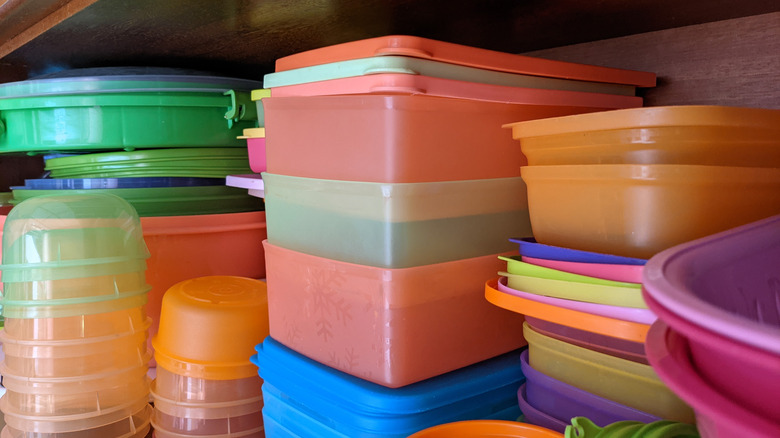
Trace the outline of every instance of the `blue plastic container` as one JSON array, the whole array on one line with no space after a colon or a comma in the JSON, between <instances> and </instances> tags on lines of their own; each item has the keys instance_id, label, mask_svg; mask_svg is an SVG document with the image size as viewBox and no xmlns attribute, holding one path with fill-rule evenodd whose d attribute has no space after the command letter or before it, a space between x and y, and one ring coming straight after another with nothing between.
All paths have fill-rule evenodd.
<instances>
[{"instance_id":1,"label":"blue plastic container","mask_svg":"<svg viewBox=\"0 0 780 438\"><path fill-rule=\"evenodd\" d=\"M573 249L549 245L539 243L533 238L512 238L508 240L519 245L519 255L543 259L587 263L613 264L632 265L645 265L648 261L645 259L633 258L615 255L592 252Z\"/></svg>"},{"instance_id":2,"label":"blue plastic container","mask_svg":"<svg viewBox=\"0 0 780 438\"><path fill-rule=\"evenodd\" d=\"M251 359L259 368L259 375L264 379L263 392L264 404L263 413L266 438L316 437L321 438L401 438L434 425L462 420L477 419L493 419L516 420L521 414L517 400L517 390L525 380L521 368L520 349L480 363L404 387L392 389L363 380L323 365L293 351L269 337L257 347L257 354Z\"/></svg>"}]
</instances>

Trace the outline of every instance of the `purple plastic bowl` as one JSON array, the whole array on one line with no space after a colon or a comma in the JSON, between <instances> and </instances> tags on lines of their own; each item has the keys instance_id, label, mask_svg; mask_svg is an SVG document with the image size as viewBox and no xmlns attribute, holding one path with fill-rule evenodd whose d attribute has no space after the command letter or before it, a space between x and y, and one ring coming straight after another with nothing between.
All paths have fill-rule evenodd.
<instances>
[{"instance_id":1,"label":"purple plastic bowl","mask_svg":"<svg viewBox=\"0 0 780 438\"><path fill-rule=\"evenodd\" d=\"M597 396L552 378L532 368L528 361L528 349L521 354L521 367L526 379L525 389L527 402L538 410L567 423L572 417L581 416L587 417L596 424L602 427L618 421L629 420L639 421L647 423L660 420L659 417L634 409L605 398Z\"/></svg>"},{"instance_id":2,"label":"purple plastic bowl","mask_svg":"<svg viewBox=\"0 0 780 438\"><path fill-rule=\"evenodd\" d=\"M643 343L634 342L627 340L615 338L574 328L528 316L524 319L534 330L544 335L585 348L640 363L649 364L646 357Z\"/></svg>"},{"instance_id":3,"label":"purple plastic bowl","mask_svg":"<svg viewBox=\"0 0 780 438\"><path fill-rule=\"evenodd\" d=\"M780 356L780 215L772 217L670 248L652 257L645 267L643 275L643 285L649 295L666 309L696 325L731 339ZM682 332L690 340L696 335Z\"/></svg>"},{"instance_id":4,"label":"purple plastic bowl","mask_svg":"<svg viewBox=\"0 0 780 438\"><path fill-rule=\"evenodd\" d=\"M647 309L625 307L578 301L552 297L521 291L511 288L506 285L507 280L506 277L500 277L498 284L498 288L501 292L527 299L559 307L602 316L625 321L637 322L637 323L650 325L657 319L656 315Z\"/></svg>"},{"instance_id":5,"label":"purple plastic bowl","mask_svg":"<svg viewBox=\"0 0 780 438\"><path fill-rule=\"evenodd\" d=\"M550 415L537 409L528 403L526 396L525 384L520 386L517 393L519 406L524 418L525 422L550 429L564 434L564 432L568 424L565 422L553 417Z\"/></svg>"},{"instance_id":6,"label":"purple plastic bowl","mask_svg":"<svg viewBox=\"0 0 780 438\"><path fill-rule=\"evenodd\" d=\"M650 296L645 289L643 295L647 303L665 324L671 327L687 339L690 352L690 360L702 379L720 392L756 412L772 418L780 419L780 356L728 338L701 327L671 312Z\"/></svg>"},{"instance_id":7,"label":"purple plastic bowl","mask_svg":"<svg viewBox=\"0 0 780 438\"><path fill-rule=\"evenodd\" d=\"M668 327L663 321L659 320L651 326L646 343L648 359L659 377L682 399L691 405L696 415L697 426L703 438L731 438L735 437L772 438L780 437L780 424L756 413L730 398L711 386L699 376L689 358L690 352L688 342L685 338Z\"/></svg>"}]
</instances>

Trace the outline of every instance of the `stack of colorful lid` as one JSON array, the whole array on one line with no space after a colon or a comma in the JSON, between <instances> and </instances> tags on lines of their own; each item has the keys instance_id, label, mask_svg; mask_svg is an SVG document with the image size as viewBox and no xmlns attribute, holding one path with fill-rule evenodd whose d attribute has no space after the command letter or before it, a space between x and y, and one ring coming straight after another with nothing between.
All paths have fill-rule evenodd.
<instances>
[{"instance_id":1,"label":"stack of colorful lid","mask_svg":"<svg viewBox=\"0 0 780 438\"><path fill-rule=\"evenodd\" d=\"M697 426L704 436L717 437L737 436L772 437L780 435L780 401L776 396L780 388L780 265L780 214L772 217L670 248L651 258L644 273L643 290L646 301L659 318L648 333L647 346L648 359L663 380L695 409Z\"/></svg>"},{"instance_id":2,"label":"stack of colorful lid","mask_svg":"<svg viewBox=\"0 0 780 438\"><path fill-rule=\"evenodd\" d=\"M208 276L190 279L174 285L164 294L159 331L153 341L157 363L157 374L152 386L154 405L153 423L156 438L191 436L206 438L222 438L233 437L264 438L262 411L261 380L254 365L250 361L254 346L268 335L267 301L265 283L259 280L240 277L220 276Z\"/></svg>"},{"instance_id":3,"label":"stack of colorful lid","mask_svg":"<svg viewBox=\"0 0 780 438\"><path fill-rule=\"evenodd\" d=\"M128 202L112 195L49 195L22 202L11 211L4 227L2 264L4 288L2 304L5 326L1 336L5 357L0 369L6 391L0 403L7 425L1 435L9 437L33 436L44 437L70 436L75 437L109 436L122 437L144 437L150 428L149 384L146 375L150 356L146 341L150 321L144 311L148 289L144 273L149 255L143 239L139 218Z\"/></svg>"},{"instance_id":4,"label":"stack of colorful lid","mask_svg":"<svg viewBox=\"0 0 780 438\"><path fill-rule=\"evenodd\" d=\"M277 61L277 72L266 76L263 89L252 94L264 113L265 155L252 170L261 169L269 230L266 251L271 338L296 353L322 365L340 382L350 375L373 383L372 390L388 398L416 385L436 385L435 380L471 367L485 367L492 359L527 345L520 334L524 318L485 302L482 282L502 267L496 256L515 253L505 236L530 234L528 207L519 168L526 162L521 151L502 132L501 125L512 121L641 106L641 98L634 96L636 86L654 86L654 74L549 61L412 37L391 36L343 44L297 54ZM268 436L305 436L307 430L292 420L291 409L309 417L311 411L333 412L338 406L318 404L317 392L330 393L327 388L286 394L291 375L265 375L262 363L259 368L267 389L278 388L278 397L267 398L264 412ZM344 421L330 422L330 413L313 418L330 434L354 436L394 436L388 428L361 430L357 425L362 417L338 416ZM407 433L451 419L479 418L486 413L465 409L455 418L448 409L434 409L432 392L424 410L431 413L425 420L391 430ZM519 411L515 400L509 404L506 392L496 392L494 416L515 420ZM465 403L478 395L471 386L454 403ZM238 183L251 190L261 190L255 179L244 178ZM369 404L355 409L372 412L382 405ZM382 412L382 418L399 414L394 407Z\"/></svg>"}]
</instances>

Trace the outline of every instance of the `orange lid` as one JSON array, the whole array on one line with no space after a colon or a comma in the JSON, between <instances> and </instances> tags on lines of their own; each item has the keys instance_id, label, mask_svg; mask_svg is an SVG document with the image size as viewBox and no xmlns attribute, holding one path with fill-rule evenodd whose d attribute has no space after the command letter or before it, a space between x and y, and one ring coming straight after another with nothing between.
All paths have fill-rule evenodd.
<instances>
[{"instance_id":1,"label":"orange lid","mask_svg":"<svg viewBox=\"0 0 780 438\"><path fill-rule=\"evenodd\" d=\"M468 420L442 424L425 429L409 436L409 438L449 438L453 437L464 438L489 438L493 437L497 438L504 437L527 438L563 438L561 433L539 426L512 421L502 420Z\"/></svg>"},{"instance_id":2,"label":"orange lid","mask_svg":"<svg viewBox=\"0 0 780 438\"><path fill-rule=\"evenodd\" d=\"M340 61L386 55L396 55L427 59L448 63L505 72L560 78L631 85L642 87L653 87L656 83L656 75L652 73L543 59L445 42L413 36L393 35L349 42L302 52L278 59L276 65L276 72Z\"/></svg>"},{"instance_id":3,"label":"orange lid","mask_svg":"<svg viewBox=\"0 0 780 438\"><path fill-rule=\"evenodd\" d=\"M564 308L527 299L501 292L497 288L498 277L485 283L485 296L488 301L497 306L506 309L525 315L560 324L570 327L630 341L643 343L650 327L649 325L615 319Z\"/></svg>"},{"instance_id":4,"label":"orange lid","mask_svg":"<svg viewBox=\"0 0 780 438\"><path fill-rule=\"evenodd\" d=\"M265 282L248 278L229 276L206 276L183 281L169 288L163 297L158 333L153 340L157 364L169 371L186 376L217 380L239 379L254 376L258 371L249 360L255 348L269 333L267 294Z\"/></svg>"},{"instance_id":5,"label":"orange lid","mask_svg":"<svg viewBox=\"0 0 780 438\"><path fill-rule=\"evenodd\" d=\"M503 125L504 128L511 128L515 139L580 132L636 128L687 126L737 127L748 129L767 129L780 132L780 111L769 109L699 105L682 105L623 109L517 122ZM766 140L775 140L776 134Z\"/></svg>"}]
</instances>

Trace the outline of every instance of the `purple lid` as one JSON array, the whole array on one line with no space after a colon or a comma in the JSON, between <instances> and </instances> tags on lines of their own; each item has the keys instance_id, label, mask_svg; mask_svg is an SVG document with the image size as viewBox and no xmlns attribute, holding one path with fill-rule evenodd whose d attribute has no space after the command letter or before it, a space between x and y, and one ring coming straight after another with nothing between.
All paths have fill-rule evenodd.
<instances>
[{"instance_id":1,"label":"purple lid","mask_svg":"<svg viewBox=\"0 0 780 438\"><path fill-rule=\"evenodd\" d=\"M512 242L518 243L520 255L525 256L546 259L590 263L622 264L627 265L644 265L648 260L593 252L549 245L539 243L532 237L530 238L514 238L508 239Z\"/></svg>"},{"instance_id":2,"label":"purple lid","mask_svg":"<svg viewBox=\"0 0 780 438\"><path fill-rule=\"evenodd\" d=\"M518 403L521 411L524 417L524 421L531 424L543 427L562 433L566 430L567 423L537 409L528 403L526 396L525 383L518 388Z\"/></svg>"}]
</instances>

